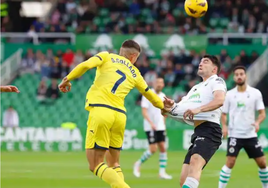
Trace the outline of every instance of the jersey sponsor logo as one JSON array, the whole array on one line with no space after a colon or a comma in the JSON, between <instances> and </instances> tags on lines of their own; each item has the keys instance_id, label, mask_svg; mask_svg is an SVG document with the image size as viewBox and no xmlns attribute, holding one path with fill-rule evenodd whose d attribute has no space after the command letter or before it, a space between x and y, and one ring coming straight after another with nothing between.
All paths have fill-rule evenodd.
<instances>
[{"instance_id":1,"label":"jersey sponsor logo","mask_svg":"<svg viewBox=\"0 0 268 188\"><path fill-rule=\"evenodd\" d=\"M246 106L244 102L240 101L237 102L237 107L240 108L245 107Z\"/></svg>"},{"instance_id":2,"label":"jersey sponsor logo","mask_svg":"<svg viewBox=\"0 0 268 188\"><path fill-rule=\"evenodd\" d=\"M202 101L201 100L197 100L195 99L200 99L200 94L198 93L194 94L193 94L187 99L189 100L185 102L196 103L202 103Z\"/></svg>"},{"instance_id":3,"label":"jersey sponsor logo","mask_svg":"<svg viewBox=\"0 0 268 188\"><path fill-rule=\"evenodd\" d=\"M198 93L192 95L188 98L190 99L194 99L198 98L199 99L200 98L200 94Z\"/></svg>"},{"instance_id":4,"label":"jersey sponsor logo","mask_svg":"<svg viewBox=\"0 0 268 188\"><path fill-rule=\"evenodd\" d=\"M111 61L114 63L119 63L124 65L127 66L131 73L134 78L137 76L135 71L132 65L129 61L127 61L117 58L116 59L112 58L111 57Z\"/></svg>"}]
</instances>

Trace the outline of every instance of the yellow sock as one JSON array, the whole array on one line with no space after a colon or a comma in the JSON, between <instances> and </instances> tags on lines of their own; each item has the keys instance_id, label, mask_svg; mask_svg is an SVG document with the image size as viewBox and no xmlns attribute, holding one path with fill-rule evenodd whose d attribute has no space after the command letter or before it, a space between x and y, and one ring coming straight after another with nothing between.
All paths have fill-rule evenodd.
<instances>
[{"instance_id":1,"label":"yellow sock","mask_svg":"<svg viewBox=\"0 0 268 188\"><path fill-rule=\"evenodd\" d=\"M123 181L124 179L124 175L120 166L115 167L113 168L121 178Z\"/></svg>"},{"instance_id":2,"label":"yellow sock","mask_svg":"<svg viewBox=\"0 0 268 188\"><path fill-rule=\"evenodd\" d=\"M111 168L109 168L105 163L100 163L96 168L95 167L94 174L101 178L101 179L107 183L113 188L130 188L121 178L117 173L116 171Z\"/></svg>"}]
</instances>

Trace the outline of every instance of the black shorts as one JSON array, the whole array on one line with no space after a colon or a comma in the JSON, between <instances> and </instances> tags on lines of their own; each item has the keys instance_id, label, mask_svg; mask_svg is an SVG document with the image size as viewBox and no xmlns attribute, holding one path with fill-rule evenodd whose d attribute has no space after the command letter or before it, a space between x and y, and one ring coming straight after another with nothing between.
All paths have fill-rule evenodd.
<instances>
[{"instance_id":1,"label":"black shorts","mask_svg":"<svg viewBox=\"0 0 268 188\"><path fill-rule=\"evenodd\" d=\"M149 144L153 144L161 142L165 142L166 136L166 131L146 131L146 133L148 141Z\"/></svg>"},{"instance_id":2,"label":"black shorts","mask_svg":"<svg viewBox=\"0 0 268 188\"><path fill-rule=\"evenodd\" d=\"M189 164L190 162L191 156L194 154L198 154L204 158L206 162L207 163L218 149L221 144L222 136L222 131L220 125L212 122L204 122L195 128L194 133L192 136L191 140L191 144L185 157L184 164Z\"/></svg>"},{"instance_id":3,"label":"black shorts","mask_svg":"<svg viewBox=\"0 0 268 188\"><path fill-rule=\"evenodd\" d=\"M243 147L246 152L249 158L256 158L264 156L263 150L259 142L257 137L252 138L248 138L244 139L231 137L229 138L228 139L227 152L227 156L232 156L237 157L239 153L239 152Z\"/></svg>"}]
</instances>

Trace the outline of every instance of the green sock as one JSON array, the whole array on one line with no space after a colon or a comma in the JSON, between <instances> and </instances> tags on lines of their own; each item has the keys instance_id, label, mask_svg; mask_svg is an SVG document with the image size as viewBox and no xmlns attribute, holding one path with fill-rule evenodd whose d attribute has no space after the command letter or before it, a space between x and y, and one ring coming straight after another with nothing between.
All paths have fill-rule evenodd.
<instances>
[{"instance_id":1,"label":"green sock","mask_svg":"<svg viewBox=\"0 0 268 188\"><path fill-rule=\"evenodd\" d=\"M152 153L148 150L146 151L145 151L141 157L138 162L141 164L145 162L145 161L151 157Z\"/></svg>"}]
</instances>

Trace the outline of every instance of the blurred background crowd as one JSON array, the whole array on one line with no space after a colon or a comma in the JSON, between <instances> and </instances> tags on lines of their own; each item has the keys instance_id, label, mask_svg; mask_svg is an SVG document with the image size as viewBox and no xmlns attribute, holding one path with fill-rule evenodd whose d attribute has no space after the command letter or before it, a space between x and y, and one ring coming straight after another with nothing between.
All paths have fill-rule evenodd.
<instances>
[{"instance_id":1,"label":"blurred background crowd","mask_svg":"<svg viewBox=\"0 0 268 188\"><path fill-rule=\"evenodd\" d=\"M202 19L196 20L185 15L184 9L184 0L120 0L111 0L107 1L103 0L59 0L57 6L51 13L49 17L45 22L40 19L34 20L30 26L22 28L30 33L39 32L65 32L88 33L129 33L172 33L176 32L182 34L200 34L218 32L263 33L268 32L268 9L266 0L208 0L209 6L209 10L206 16ZM9 32L16 29L12 18L7 17L2 21L1 32Z\"/></svg>"},{"instance_id":2,"label":"blurred background crowd","mask_svg":"<svg viewBox=\"0 0 268 188\"><path fill-rule=\"evenodd\" d=\"M10 16L6 16L2 18L1 32L28 32L29 37L42 32L50 33L66 32L83 33L93 33L97 34L104 33L129 34L134 33L181 34L194 35L212 33L268 33L268 5L267 0L208 0L209 6L209 10L205 17L198 19L191 18L184 13L184 0L111 0L107 1L103 0L59 0L46 19L37 18L25 23L19 27L19 21ZM55 98L61 97L56 88L57 79L62 78L70 72L75 66L94 55L85 49L61 51L54 52L48 48L46 52L29 49L22 58L20 73L40 73L40 84L37 91L39 100L46 97ZM172 51L161 54L160 59L153 60L144 53L142 53L136 64L136 65L150 86L157 75L164 77L166 85L174 87L180 84L185 85L185 91L189 91L189 87L201 79L196 74L197 68L200 60L206 52L205 50L200 53L193 51L188 51L182 50L175 55ZM248 54L243 50L233 58L224 49L218 56L222 63L222 68L220 76L227 79L232 70L235 65L243 65L248 67L260 56L255 50ZM51 43L58 42L61 38L51 38L53 39L40 38L40 43ZM50 86L46 86L45 79L53 79ZM209 43L217 43L217 39L211 39Z\"/></svg>"},{"instance_id":3,"label":"blurred background crowd","mask_svg":"<svg viewBox=\"0 0 268 188\"><path fill-rule=\"evenodd\" d=\"M94 55L89 52L83 53L81 50L73 51L69 49L67 51L63 52L59 50L55 53L49 48L46 52L38 51L34 52L33 48L28 50L21 62L21 68L20 73L39 73L41 81L37 92L40 98L45 97L59 98L59 94L57 90L57 79L60 79L67 75L75 66ZM157 76L162 76L164 79L167 86L175 87L183 83L186 91L187 91L198 81L200 81L200 77L196 74L199 63L202 57L207 52L198 53L191 51L187 54L183 49L178 55L171 52L162 54L161 59L152 61L148 57L145 53L142 53L135 65L144 77L149 86L153 86L152 85ZM249 66L258 58L259 54L254 51L248 56L243 50L232 60L226 51L227 50L222 50L220 55L216 56L222 61L222 69L220 75L222 78L227 79L232 70L233 67L237 65ZM46 85L45 79L51 79L53 80L49 89Z\"/></svg>"}]
</instances>

